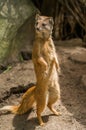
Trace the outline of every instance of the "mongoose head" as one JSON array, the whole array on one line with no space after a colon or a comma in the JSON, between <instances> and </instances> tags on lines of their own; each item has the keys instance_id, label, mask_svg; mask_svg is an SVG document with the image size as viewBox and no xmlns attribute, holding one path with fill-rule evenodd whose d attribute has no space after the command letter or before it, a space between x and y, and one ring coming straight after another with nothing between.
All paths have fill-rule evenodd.
<instances>
[{"instance_id":1,"label":"mongoose head","mask_svg":"<svg viewBox=\"0 0 86 130\"><path fill-rule=\"evenodd\" d=\"M53 19L52 17L42 16L41 16L37 14L36 16L35 27L36 34L39 38L46 39L47 39L52 35L53 25L54 24Z\"/></svg>"}]
</instances>

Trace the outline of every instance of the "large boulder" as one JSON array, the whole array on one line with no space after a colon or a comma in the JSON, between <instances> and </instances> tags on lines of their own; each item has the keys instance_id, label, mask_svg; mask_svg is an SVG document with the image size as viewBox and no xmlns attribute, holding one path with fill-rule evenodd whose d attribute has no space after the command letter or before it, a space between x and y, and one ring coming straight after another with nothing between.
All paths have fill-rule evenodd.
<instances>
[{"instance_id":1,"label":"large boulder","mask_svg":"<svg viewBox=\"0 0 86 130\"><path fill-rule=\"evenodd\" d=\"M73 51L71 54L71 56L69 56L69 60L70 59L75 62L83 64L86 64L86 49L84 48L77 48L74 50Z\"/></svg>"},{"instance_id":2,"label":"large boulder","mask_svg":"<svg viewBox=\"0 0 86 130\"><path fill-rule=\"evenodd\" d=\"M31 0L14 0L10 1L6 0L1 0L0 3L0 64L4 63L5 64L9 63L7 62L12 62L14 59L14 61L19 59L19 57L18 56L20 51L23 47L23 49L28 48L30 48L26 46L30 44L31 44L33 38L34 32L34 25L33 27L34 21L34 15L36 11L36 9Z\"/></svg>"}]
</instances>

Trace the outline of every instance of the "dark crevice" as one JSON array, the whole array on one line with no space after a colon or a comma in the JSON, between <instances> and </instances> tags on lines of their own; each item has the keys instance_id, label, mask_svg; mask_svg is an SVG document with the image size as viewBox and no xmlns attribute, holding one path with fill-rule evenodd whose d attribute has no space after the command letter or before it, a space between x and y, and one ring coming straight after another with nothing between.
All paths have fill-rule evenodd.
<instances>
[{"instance_id":1,"label":"dark crevice","mask_svg":"<svg viewBox=\"0 0 86 130\"><path fill-rule=\"evenodd\" d=\"M7 66L1 65L0 66L0 74L4 72L7 68Z\"/></svg>"},{"instance_id":2,"label":"dark crevice","mask_svg":"<svg viewBox=\"0 0 86 130\"><path fill-rule=\"evenodd\" d=\"M32 58L32 53L25 51L21 51L21 53L20 53L24 61L25 60L31 60Z\"/></svg>"},{"instance_id":3,"label":"dark crevice","mask_svg":"<svg viewBox=\"0 0 86 130\"><path fill-rule=\"evenodd\" d=\"M4 92L5 93L1 95L3 96L0 97L0 103L1 103L8 99L8 98L14 94L18 94L25 93L27 90L35 85L35 83L31 83L29 84L25 85L27 86L22 85L18 85L20 86L10 88L9 90Z\"/></svg>"}]
</instances>

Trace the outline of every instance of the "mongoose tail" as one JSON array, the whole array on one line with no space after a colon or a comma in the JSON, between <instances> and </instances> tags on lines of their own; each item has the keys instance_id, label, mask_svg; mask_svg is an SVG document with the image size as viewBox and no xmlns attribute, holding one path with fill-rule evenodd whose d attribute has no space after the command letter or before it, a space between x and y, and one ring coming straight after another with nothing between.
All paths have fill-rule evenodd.
<instances>
[{"instance_id":1,"label":"mongoose tail","mask_svg":"<svg viewBox=\"0 0 86 130\"><path fill-rule=\"evenodd\" d=\"M23 114L27 112L27 111L31 109L35 101L34 95L35 87L34 85L33 87L32 87L26 91L26 92L23 96L22 100L20 104L16 106L5 106L1 108L0 107L0 111L9 111L15 114Z\"/></svg>"}]
</instances>

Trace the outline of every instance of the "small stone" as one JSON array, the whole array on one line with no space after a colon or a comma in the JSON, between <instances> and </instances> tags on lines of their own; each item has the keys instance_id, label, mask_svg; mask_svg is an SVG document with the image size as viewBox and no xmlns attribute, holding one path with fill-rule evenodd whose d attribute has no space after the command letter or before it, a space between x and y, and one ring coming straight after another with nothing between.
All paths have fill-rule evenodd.
<instances>
[{"instance_id":1,"label":"small stone","mask_svg":"<svg viewBox=\"0 0 86 130\"><path fill-rule=\"evenodd\" d=\"M83 75L81 80L84 86L86 87L86 75Z\"/></svg>"}]
</instances>

